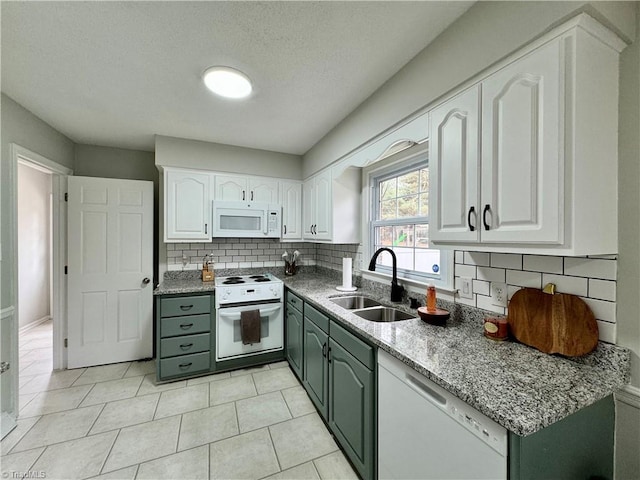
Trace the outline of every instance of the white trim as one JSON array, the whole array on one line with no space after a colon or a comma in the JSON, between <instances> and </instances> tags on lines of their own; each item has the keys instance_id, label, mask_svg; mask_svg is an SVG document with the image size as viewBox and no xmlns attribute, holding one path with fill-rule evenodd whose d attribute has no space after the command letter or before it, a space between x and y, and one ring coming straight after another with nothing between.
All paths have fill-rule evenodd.
<instances>
[{"instance_id":1,"label":"white trim","mask_svg":"<svg viewBox=\"0 0 640 480\"><path fill-rule=\"evenodd\" d=\"M37 319L24 326L20 327L18 331L19 335L24 333L48 321L52 318L50 315L46 315L39 319Z\"/></svg>"},{"instance_id":2,"label":"white trim","mask_svg":"<svg viewBox=\"0 0 640 480\"><path fill-rule=\"evenodd\" d=\"M9 196L11 200L9 225L13 232L13 244L15 248L18 244L17 212L18 184L18 175L17 168L18 164L24 164L52 175L52 208L53 244L52 253L53 303L51 307L51 314L53 318L53 369L66 369L66 351L63 346L63 341L66 331L66 278L64 274L64 266L66 262L66 204L64 200L67 176L73 174L72 170L22 146L15 143L10 143L9 183ZM14 255L12 262L13 284L13 302L15 306L15 312L16 332L19 313L18 294L18 256ZM18 346L16 339L16 351Z\"/></svg>"},{"instance_id":3,"label":"white trim","mask_svg":"<svg viewBox=\"0 0 640 480\"><path fill-rule=\"evenodd\" d=\"M640 388L635 386L630 385L626 385L615 393L615 398L619 401L640 410Z\"/></svg>"}]
</instances>

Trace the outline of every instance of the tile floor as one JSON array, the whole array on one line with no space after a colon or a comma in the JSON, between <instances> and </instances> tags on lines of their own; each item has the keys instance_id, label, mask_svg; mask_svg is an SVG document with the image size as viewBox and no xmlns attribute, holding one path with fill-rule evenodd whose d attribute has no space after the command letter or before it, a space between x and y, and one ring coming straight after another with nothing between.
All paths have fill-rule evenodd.
<instances>
[{"instance_id":1,"label":"tile floor","mask_svg":"<svg viewBox=\"0 0 640 480\"><path fill-rule=\"evenodd\" d=\"M18 425L0 444L2 478L20 478L28 474L33 478L45 478L164 479L358 479L336 444L298 381L285 362L156 386L153 361L124 363L64 371L51 371L51 323L35 327L20 336L20 407Z\"/></svg>"}]
</instances>

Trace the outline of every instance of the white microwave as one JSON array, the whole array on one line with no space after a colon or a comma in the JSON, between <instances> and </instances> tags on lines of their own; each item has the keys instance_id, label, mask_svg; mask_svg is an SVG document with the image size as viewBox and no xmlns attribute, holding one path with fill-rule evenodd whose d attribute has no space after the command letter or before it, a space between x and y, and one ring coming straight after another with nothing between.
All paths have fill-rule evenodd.
<instances>
[{"instance_id":1,"label":"white microwave","mask_svg":"<svg viewBox=\"0 0 640 480\"><path fill-rule=\"evenodd\" d=\"M281 205L256 202L226 201L213 201L212 237L276 238L281 238Z\"/></svg>"}]
</instances>

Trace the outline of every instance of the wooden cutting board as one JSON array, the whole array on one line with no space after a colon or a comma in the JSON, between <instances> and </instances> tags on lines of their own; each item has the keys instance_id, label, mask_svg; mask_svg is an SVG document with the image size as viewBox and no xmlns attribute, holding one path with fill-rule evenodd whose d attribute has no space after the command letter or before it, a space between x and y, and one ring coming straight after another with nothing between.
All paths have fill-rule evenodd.
<instances>
[{"instance_id":1,"label":"wooden cutting board","mask_svg":"<svg viewBox=\"0 0 640 480\"><path fill-rule=\"evenodd\" d=\"M598 327L592 311L584 301L575 295L555 293L550 294L538 289L524 288L514 294L508 306L508 321L511 334L519 341L546 353L556 353L568 356L579 356L587 354L596 348L598 341Z\"/></svg>"}]
</instances>

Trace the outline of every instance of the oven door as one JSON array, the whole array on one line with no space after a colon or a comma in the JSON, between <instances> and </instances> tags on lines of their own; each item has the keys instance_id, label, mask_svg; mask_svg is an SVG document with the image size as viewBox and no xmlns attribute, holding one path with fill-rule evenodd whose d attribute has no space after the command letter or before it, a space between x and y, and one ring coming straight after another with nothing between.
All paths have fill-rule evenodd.
<instances>
[{"instance_id":1,"label":"oven door","mask_svg":"<svg viewBox=\"0 0 640 480\"><path fill-rule=\"evenodd\" d=\"M220 361L245 356L272 351L283 350L283 302L228 307L222 306L217 309L216 354L216 360ZM240 324L241 311L260 310L261 328L261 342L247 345L242 343Z\"/></svg>"}]
</instances>

